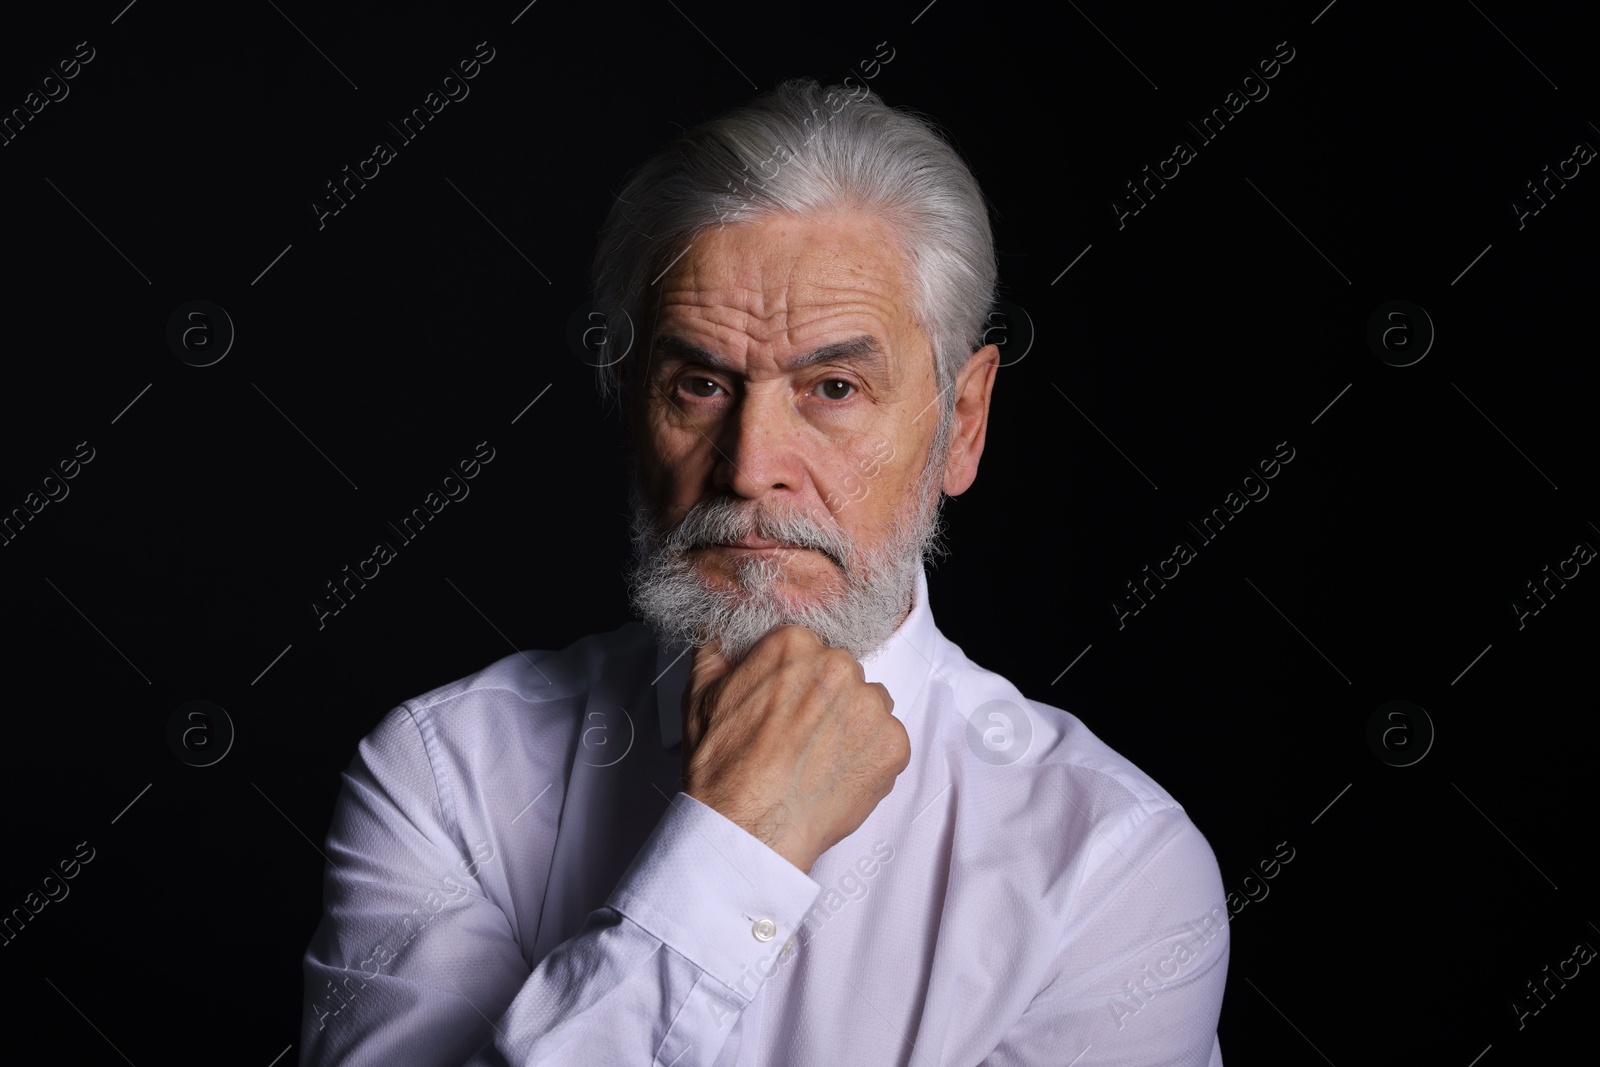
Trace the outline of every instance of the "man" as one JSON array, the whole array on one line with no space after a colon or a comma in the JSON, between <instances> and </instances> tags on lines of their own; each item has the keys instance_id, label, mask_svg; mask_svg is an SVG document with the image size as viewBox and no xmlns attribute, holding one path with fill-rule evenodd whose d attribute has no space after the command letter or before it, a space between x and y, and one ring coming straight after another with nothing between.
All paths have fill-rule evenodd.
<instances>
[{"instance_id":1,"label":"man","mask_svg":"<svg viewBox=\"0 0 1600 1067\"><path fill-rule=\"evenodd\" d=\"M884 1065L1221 1064L1215 1035L1230 945L1223 892L1212 851L1175 801L1076 721L972 663L934 627L922 561L937 545L939 503L972 485L983 449L998 352L981 337L995 289L995 255L982 194L960 158L926 123L858 94L797 81L683 137L646 164L618 197L595 257L598 303L639 325L637 355L605 366L602 385L621 394L633 441L634 604L645 620L553 652L521 653L394 709L363 743L345 781L329 836L325 916L305 957L307 995L302 1064Z\"/></svg>"}]
</instances>

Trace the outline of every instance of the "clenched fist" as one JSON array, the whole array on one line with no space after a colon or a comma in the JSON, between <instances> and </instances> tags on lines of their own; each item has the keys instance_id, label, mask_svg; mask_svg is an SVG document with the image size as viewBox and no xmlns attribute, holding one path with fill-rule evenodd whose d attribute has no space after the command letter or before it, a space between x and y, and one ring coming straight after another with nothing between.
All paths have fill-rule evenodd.
<instances>
[{"instance_id":1,"label":"clenched fist","mask_svg":"<svg viewBox=\"0 0 1600 1067\"><path fill-rule=\"evenodd\" d=\"M715 640L695 650L683 698L685 792L747 830L806 873L820 855L857 828L893 787L895 779L910 763L910 742L903 724L892 714L893 701L883 684L865 682L862 665L847 651L826 646L810 629L783 625L764 635L737 666L730 666Z\"/></svg>"}]
</instances>

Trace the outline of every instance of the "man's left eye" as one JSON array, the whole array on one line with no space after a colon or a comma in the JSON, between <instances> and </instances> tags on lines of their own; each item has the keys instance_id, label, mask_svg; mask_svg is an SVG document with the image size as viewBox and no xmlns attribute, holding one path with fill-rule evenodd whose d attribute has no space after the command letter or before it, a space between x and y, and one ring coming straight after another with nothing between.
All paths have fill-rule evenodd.
<instances>
[{"instance_id":1,"label":"man's left eye","mask_svg":"<svg viewBox=\"0 0 1600 1067\"><path fill-rule=\"evenodd\" d=\"M819 392L827 399L840 400L848 398L855 390L853 383L842 380L830 380L821 384L818 388Z\"/></svg>"}]
</instances>

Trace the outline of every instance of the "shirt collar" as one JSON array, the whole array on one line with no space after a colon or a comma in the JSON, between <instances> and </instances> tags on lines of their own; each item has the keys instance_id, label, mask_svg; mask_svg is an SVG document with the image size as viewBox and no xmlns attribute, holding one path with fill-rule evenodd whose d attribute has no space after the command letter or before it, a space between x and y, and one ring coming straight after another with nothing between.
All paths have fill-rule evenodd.
<instances>
[{"instance_id":1,"label":"shirt collar","mask_svg":"<svg viewBox=\"0 0 1600 1067\"><path fill-rule=\"evenodd\" d=\"M895 710L903 719L921 692L933 667L933 658L938 632L934 624L929 602L925 568L918 568L912 610L884 646L862 662L865 680L884 683L895 703ZM658 717L663 748L679 745L682 739L682 693L687 680L690 658L688 646L678 642L658 643L655 669Z\"/></svg>"}]
</instances>

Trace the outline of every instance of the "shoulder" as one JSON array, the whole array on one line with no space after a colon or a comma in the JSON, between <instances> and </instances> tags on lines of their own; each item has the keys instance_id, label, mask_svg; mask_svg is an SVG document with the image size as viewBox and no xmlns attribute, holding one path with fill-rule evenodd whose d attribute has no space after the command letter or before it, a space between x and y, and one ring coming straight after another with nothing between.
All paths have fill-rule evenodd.
<instances>
[{"instance_id":1,"label":"shoulder","mask_svg":"<svg viewBox=\"0 0 1600 1067\"><path fill-rule=\"evenodd\" d=\"M1176 835L1198 835L1179 801L1132 760L1110 747L1073 713L1046 701L1028 698L1010 680L971 661L959 647L945 639L938 665L950 688L951 704L944 734L946 744L956 744L969 793L996 808L993 818L1018 820L1018 826L1037 827L1043 821L1090 832L1068 836L1100 837L1117 846L1137 837L1147 846L1158 848Z\"/></svg>"},{"instance_id":2,"label":"shoulder","mask_svg":"<svg viewBox=\"0 0 1600 1067\"><path fill-rule=\"evenodd\" d=\"M508 699L531 705L561 700L590 689L595 681L622 662L654 654L655 644L647 628L640 622L630 622L612 631L584 636L560 650L524 650L507 655L473 673L408 700L403 705L418 715L445 715L452 709L491 699Z\"/></svg>"},{"instance_id":3,"label":"shoulder","mask_svg":"<svg viewBox=\"0 0 1600 1067\"><path fill-rule=\"evenodd\" d=\"M1074 714L1045 700L1029 699L1009 679L975 664L946 640L935 663L949 696L936 697L937 737L956 788L951 863L953 870L1006 872L1007 907L1026 914L1016 951L1029 939L1075 945L1071 958L1090 970L1110 959L1121 959L1193 921L1222 915L1223 886L1213 850L1177 799L1132 760L1112 748ZM993 912L995 900L980 893L967 907Z\"/></svg>"},{"instance_id":4,"label":"shoulder","mask_svg":"<svg viewBox=\"0 0 1600 1067\"><path fill-rule=\"evenodd\" d=\"M390 712L363 745L420 733L431 757L437 758L443 749L493 751L508 745L524 746L532 739L551 740L550 734L575 726L580 708L598 686L621 683L654 662L655 640L643 623L631 622L611 631L586 636L559 650L523 650L503 657L473 673L406 700Z\"/></svg>"}]
</instances>

